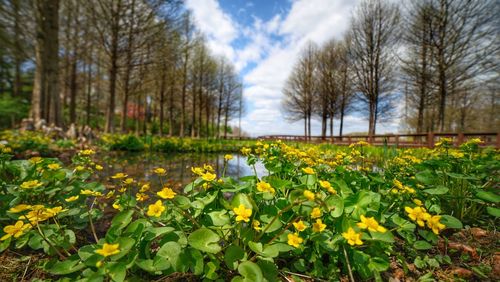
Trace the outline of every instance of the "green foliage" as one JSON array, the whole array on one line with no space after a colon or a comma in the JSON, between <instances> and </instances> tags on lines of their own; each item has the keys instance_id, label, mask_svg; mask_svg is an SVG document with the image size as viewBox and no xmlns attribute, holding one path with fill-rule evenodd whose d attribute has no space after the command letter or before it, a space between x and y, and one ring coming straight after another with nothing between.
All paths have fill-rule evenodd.
<instances>
[{"instance_id":1,"label":"green foliage","mask_svg":"<svg viewBox=\"0 0 500 282\"><path fill-rule=\"evenodd\" d=\"M492 177L483 175L486 166L491 170L497 157L477 152L470 156L466 151L453 153L456 160L449 160L450 152L428 151L423 158L412 155L410 151L400 151L388 158L382 167L375 167L366 158L366 144L358 144L340 151L323 150L312 146L299 148L281 143L256 142L254 148L241 148L250 167L260 160L270 173L260 178L254 175L235 180L215 173L211 166L192 168L195 179L180 192L166 187L150 187L148 183L139 182L122 173L114 175L106 186L90 181L89 177L100 169L92 158L93 150L84 150L75 155L70 166L65 167L55 159L11 160L10 147L2 145L0 157L0 223L4 226L0 240L0 252L10 248L29 249L45 253L48 258L42 268L50 274L73 281L120 281L168 276L174 273L191 273L201 280L262 281L277 281L280 274L297 273L325 280L339 280L350 273L358 280L367 279L382 280L382 273L389 269L390 262L396 258L404 264L412 263L423 272L435 269L451 260L445 256L430 256L428 251L435 247L444 230L464 228L449 199L457 195L452 185L464 180L474 189L468 195L478 210L477 217L494 221L498 216L498 194L487 186ZM96 226L102 224L102 211L109 210L108 205L117 210L106 230L96 231ZM127 136L116 143L132 145L159 144L155 141ZM157 169L152 172L163 183L168 183L164 169ZM467 162L467 173L457 168L463 162ZM177 144L183 146L194 140L186 139ZM480 274L487 271L479 267L475 271ZM395 248L397 244L404 245L402 250Z\"/></svg>"}]
</instances>

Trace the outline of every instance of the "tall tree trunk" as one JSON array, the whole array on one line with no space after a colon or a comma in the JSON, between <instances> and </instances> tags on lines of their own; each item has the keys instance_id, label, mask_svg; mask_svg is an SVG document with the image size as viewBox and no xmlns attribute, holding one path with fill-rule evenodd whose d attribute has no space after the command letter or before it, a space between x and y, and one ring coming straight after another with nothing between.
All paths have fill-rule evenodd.
<instances>
[{"instance_id":1,"label":"tall tree trunk","mask_svg":"<svg viewBox=\"0 0 500 282\"><path fill-rule=\"evenodd\" d=\"M168 136L170 137L173 136L173 126L174 128L173 120L174 100L173 102L174 95L175 85L173 81L170 86L169 97L169 114L168 118L169 130Z\"/></svg>"},{"instance_id":2,"label":"tall tree trunk","mask_svg":"<svg viewBox=\"0 0 500 282\"><path fill-rule=\"evenodd\" d=\"M44 100L42 96L41 84L43 64L41 58L42 54L41 53L41 48L37 38L35 46L35 68L34 81L33 85L32 94L30 115L36 123L41 119L44 118L44 114L42 110L44 104Z\"/></svg>"},{"instance_id":3,"label":"tall tree trunk","mask_svg":"<svg viewBox=\"0 0 500 282\"><path fill-rule=\"evenodd\" d=\"M186 95L188 79L187 77L188 73L188 67L189 51L185 50L183 66L183 78L182 82L181 103L181 113L180 126L180 130L179 134L181 138L183 138L185 134L185 128L186 104Z\"/></svg>"},{"instance_id":4,"label":"tall tree trunk","mask_svg":"<svg viewBox=\"0 0 500 282\"><path fill-rule=\"evenodd\" d=\"M20 20L21 22L20 15L20 5L19 0L13 0L12 3L14 11L14 46L16 49L14 55L14 62L15 68L13 88L12 95L15 96L20 96L22 91L21 62L22 64L21 53L21 42L20 37L21 33Z\"/></svg>"},{"instance_id":5,"label":"tall tree trunk","mask_svg":"<svg viewBox=\"0 0 500 282\"><path fill-rule=\"evenodd\" d=\"M164 99L166 88L167 73L166 69L166 65L163 65L162 74L163 74L161 79L159 101L159 135L163 137L164 131L163 133L164 121Z\"/></svg>"},{"instance_id":6,"label":"tall tree trunk","mask_svg":"<svg viewBox=\"0 0 500 282\"><path fill-rule=\"evenodd\" d=\"M59 0L39 0L36 2L37 10L37 50L39 53L37 57L41 61L36 63L37 71L40 67L40 73L39 77L40 93L35 93L36 86L34 88L34 96L35 100L40 96L41 114L48 122L57 126L62 126L61 110L60 105L60 100L58 90L58 85L59 39L58 41ZM39 103L35 102L35 106Z\"/></svg>"},{"instance_id":7,"label":"tall tree trunk","mask_svg":"<svg viewBox=\"0 0 500 282\"><path fill-rule=\"evenodd\" d=\"M121 0L119 0L117 4L117 9L112 13L113 21L111 41L111 49L109 73L109 95L107 107L105 127L105 133L114 133L114 122L116 91L116 87L118 71L118 51L120 22Z\"/></svg>"},{"instance_id":8,"label":"tall tree trunk","mask_svg":"<svg viewBox=\"0 0 500 282\"><path fill-rule=\"evenodd\" d=\"M90 49L88 59L89 60L87 66L87 80L88 78L86 96L87 97L86 102L86 125L90 127L91 111L91 100L92 80L92 66L93 62L92 57L93 49L91 46Z\"/></svg>"},{"instance_id":9,"label":"tall tree trunk","mask_svg":"<svg viewBox=\"0 0 500 282\"><path fill-rule=\"evenodd\" d=\"M124 87L123 96L122 106L122 110L120 122L120 129L122 133L126 132L127 122L127 113L128 103L130 92L130 81L132 69L132 62L134 43L134 38L133 34L134 30L134 22L135 4L135 0L132 0L130 7L131 7L131 16L130 14L131 22L129 23L128 38L127 46L126 63L126 69L123 83Z\"/></svg>"}]
</instances>

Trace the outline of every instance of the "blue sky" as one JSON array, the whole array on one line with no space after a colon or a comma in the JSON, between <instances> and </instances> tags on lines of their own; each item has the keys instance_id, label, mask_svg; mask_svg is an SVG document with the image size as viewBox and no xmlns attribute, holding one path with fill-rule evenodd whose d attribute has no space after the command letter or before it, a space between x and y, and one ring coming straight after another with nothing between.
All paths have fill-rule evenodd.
<instances>
[{"instance_id":1,"label":"blue sky","mask_svg":"<svg viewBox=\"0 0 500 282\"><path fill-rule=\"evenodd\" d=\"M303 122L289 123L283 117L281 110L282 87L287 78L300 51L309 40L321 44L332 38L340 39L348 27L352 12L359 0L196 0L185 0L186 5L192 12L196 27L206 34L209 48L216 55L223 55L233 62L244 84L244 96L248 111L242 120L242 129L253 136L272 134L303 134ZM344 133L367 131L368 122L354 112L345 118ZM398 120L388 124L377 126L377 132L397 132ZM313 121L312 135L320 135L320 121ZM236 125L238 121L232 121Z\"/></svg>"}]
</instances>

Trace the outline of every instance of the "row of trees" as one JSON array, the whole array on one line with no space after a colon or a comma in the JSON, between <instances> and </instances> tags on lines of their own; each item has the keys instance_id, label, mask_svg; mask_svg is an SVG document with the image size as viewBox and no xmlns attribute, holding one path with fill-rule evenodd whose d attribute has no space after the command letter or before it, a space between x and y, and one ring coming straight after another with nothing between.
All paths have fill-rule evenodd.
<instances>
[{"instance_id":1,"label":"row of trees","mask_svg":"<svg viewBox=\"0 0 500 282\"><path fill-rule=\"evenodd\" d=\"M43 119L56 126L63 127L73 124L85 124L102 129L106 132L128 132L134 129L136 133L151 131L172 136L219 137L228 133L229 121L241 115L243 110L242 86L234 67L223 57L215 56L208 50L204 35L195 30L189 13L179 0L92 0L88 1L66 0L2 0L0 15L0 44L5 47L0 54L0 95L26 98L31 101L30 116L35 120Z\"/></svg>"},{"instance_id":2,"label":"row of trees","mask_svg":"<svg viewBox=\"0 0 500 282\"><path fill-rule=\"evenodd\" d=\"M349 29L341 40L331 40L320 47L311 42L304 48L284 87L283 109L290 121L304 120L305 136L311 135L311 117L315 117L322 121L322 136L326 136L328 124L332 136L334 117L340 120L340 136L342 136L344 115L350 111L357 111L368 118L368 134L374 135L378 124L396 118L402 118L406 130L419 133L433 131L497 130L500 126L500 119L494 114L498 112L499 68L498 20L495 16L498 8L494 1L440 0L404 1L404 5L382 0L365 0L356 9ZM396 116L398 105L395 101L405 101L401 117Z\"/></svg>"}]
</instances>

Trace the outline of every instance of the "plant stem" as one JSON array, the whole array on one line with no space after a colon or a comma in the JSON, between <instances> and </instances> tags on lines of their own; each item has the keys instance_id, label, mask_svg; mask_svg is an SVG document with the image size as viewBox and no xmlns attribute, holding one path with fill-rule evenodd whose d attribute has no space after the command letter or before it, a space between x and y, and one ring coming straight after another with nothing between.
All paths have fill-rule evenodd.
<instances>
[{"instance_id":1,"label":"plant stem","mask_svg":"<svg viewBox=\"0 0 500 282\"><path fill-rule=\"evenodd\" d=\"M350 279L351 282L355 282L353 275L351 266L349 260L345 247L344 245L343 247L343 251L346 261L348 269L348 271Z\"/></svg>"}]
</instances>

